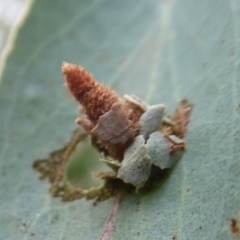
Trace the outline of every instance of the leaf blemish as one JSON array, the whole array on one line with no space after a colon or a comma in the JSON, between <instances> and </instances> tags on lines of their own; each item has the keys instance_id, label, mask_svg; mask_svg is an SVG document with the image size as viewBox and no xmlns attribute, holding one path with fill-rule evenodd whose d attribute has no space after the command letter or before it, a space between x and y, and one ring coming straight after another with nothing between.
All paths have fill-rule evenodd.
<instances>
[{"instance_id":1,"label":"leaf blemish","mask_svg":"<svg viewBox=\"0 0 240 240\"><path fill-rule=\"evenodd\" d=\"M24 232L26 232L29 227L29 224L25 223L27 222L22 222L20 225L20 229Z\"/></svg>"},{"instance_id":2,"label":"leaf blemish","mask_svg":"<svg viewBox=\"0 0 240 240\"><path fill-rule=\"evenodd\" d=\"M90 199L94 198L98 201L102 201L116 194L120 191L128 192L139 191L140 189L151 190L154 186L158 186L159 179L164 178L169 169L180 159L186 148L184 140L187 133L187 127L190 121L193 105L186 100L181 101L172 117L168 117L165 112L166 106L161 104L150 106L137 97L133 96L125 95L123 99L118 96L116 92L105 86L97 82L90 73L83 68L73 64L63 63L62 70L65 77L67 87L71 94L81 106L80 112L84 117L76 119L76 123L80 125L85 131L80 130L76 131L68 145L61 149L52 153L49 159L35 161L34 168L41 173L40 179L47 178L52 185L50 192L55 197L59 197L64 201L72 201L84 197ZM87 138L87 135L91 137L92 146L98 150L102 156L100 160L108 165L113 170L106 172L95 172L92 176L105 182L101 187L85 190L71 186L68 181L64 173L70 157L76 146Z\"/></svg>"},{"instance_id":3,"label":"leaf blemish","mask_svg":"<svg viewBox=\"0 0 240 240\"><path fill-rule=\"evenodd\" d=\"M177 235L174 235L172 239L173 240L177 240Z\"/></svg>"},{"instance_id":4,"label":"leaf blemish","mask_svg":"<svg viewBox=\"0 0 240 240\"><path fill-rule=\"evenodd\" d=\"M238 221L236 219L232 218L231 221L231 231L233 235L234 236L238 235L240 233L239 224L238 226Z\"/></svg>"}]
</instances>

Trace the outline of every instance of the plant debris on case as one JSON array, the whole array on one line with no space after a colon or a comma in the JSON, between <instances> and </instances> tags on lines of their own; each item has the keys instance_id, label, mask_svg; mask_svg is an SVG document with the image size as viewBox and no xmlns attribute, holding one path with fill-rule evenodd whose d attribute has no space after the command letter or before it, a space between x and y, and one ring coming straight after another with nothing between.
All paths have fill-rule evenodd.
<instances>
[{"instance_id":1,"label":"plant debris on case","mask_svg":"<svg viewBox=\"0 0 240 240\"><path fill-rule=\"evenodd\" d=\"M186 148L184 138L187 132L187 126L189 122L193 106L187 100L183 100L179 105L175 113L172 117L167 116L166 111L166 105L160 104L150 106L134 95L124 95L123 100L111 89L97 82L90 73L83 68L74 64L63 63L62 70L65 77L67 87L73 96L80 105L80 113L85 117L76 119L76 123L82 126L88 135L92 136L92 145L102 153L102 157L100 160L112 168L112 171L103 173L94 173L94 177L102 179L106 181L113 180L122 181L132 185L137 190L145 185L156 168L160 170L171 168L175 162L180 159ZM38 161L38 168L35 162L35 168L41 172Z\"/></svg>"}]
</instances>

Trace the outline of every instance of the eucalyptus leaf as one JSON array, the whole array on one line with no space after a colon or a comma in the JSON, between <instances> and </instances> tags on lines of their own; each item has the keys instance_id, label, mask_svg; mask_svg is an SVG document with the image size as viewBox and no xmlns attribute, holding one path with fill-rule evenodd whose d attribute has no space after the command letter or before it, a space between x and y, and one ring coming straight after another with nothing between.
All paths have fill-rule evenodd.
<instances>
[{"instance_id":1,"label":"eucalyptus leaf","mask_svg":"<svg viewBox=\"0 0 240 240\"><path fill-rule=\"evenodd\" d=\"M184 240L188 239L227 240L239 238L239 233L235 231L240 219L240 154L239 150L240 136L240 114L239 110L240 94L240 34L240 3L235 0L183 0L179 1L135 0L130 1L84 0L43 0L34 2L30 11L18 33L2 74L0 90L0 209L0 238L5 240L54 239L80 240L100 239L105 236L112 240L131 239L179 239ZM53 151L60 148L70 140L73 131L77 128L74 121L79 115L76 103L64 89L61 65L63 61L81 65L94 75L97 80L110 86L122 96L126 94L139 96L144 102L152 105L162 103L166 105L167 113L172 114L181 99L187 98L195 105L188 133L185 140L188 150L161 183L157 189L148 193L128 193L123 198L109 199L93 207L93 202L83 199L73 202L65 203L51 197L48 191L50 184L39 181L38 174L31 168L34 160L47 158Z\"/></svg>"}]
</instances>

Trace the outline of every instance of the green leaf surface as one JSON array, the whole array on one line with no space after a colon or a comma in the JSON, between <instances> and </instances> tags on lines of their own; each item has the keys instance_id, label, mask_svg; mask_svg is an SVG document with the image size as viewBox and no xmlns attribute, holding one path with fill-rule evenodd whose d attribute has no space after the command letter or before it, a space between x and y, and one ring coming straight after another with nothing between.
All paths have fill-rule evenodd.
<instances>
[{"instance_id":1,"label":"green leaf surface","mask_svg":"<svg viewBox=\"0 0 240 240\"><path fill-rule=\"evenodd\" d=\"M67 240L112 239L159 239L164 240L179 239L224 240L240 238L231 232L231 219L240 220L240 129L239 125L240 55L240 3L235 0L176 0L148 1L138 0L126 1L94 0L86 1L42 0L35 1L25 23L21 28L4 70L0 88L0 193L0 239L8 240L51 239ZM63 79L60 68L63 61L82 65L100 81L110 86L121 94L136 94L150 104L163 103L167 105L167 112L172 113L181 99L188 98L195 105L186 141L187 151L158 189L147 194L134 194L124 197L121 202L113 198L93 206L92 201L81 200L69 203L63 203L48 194L49 184L38 180L38 174L32 170L33 160L47 158L51 152L62 147L70 138L76 126L73 122L78 115L77 105L63 87ZM114 231L106 223L115 223Z\"/></svg>"}]
</instances>

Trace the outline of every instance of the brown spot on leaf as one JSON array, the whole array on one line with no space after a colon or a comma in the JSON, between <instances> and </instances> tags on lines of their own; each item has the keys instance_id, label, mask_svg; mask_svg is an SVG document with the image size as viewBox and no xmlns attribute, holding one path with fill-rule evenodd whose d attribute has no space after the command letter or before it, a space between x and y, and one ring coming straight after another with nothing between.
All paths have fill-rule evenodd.
<instances>
[{"instance_id":1,"label":"brown spot on leaf","mask_svg":"<svg viewBox=\"0 0 240 240\"><path fill-rule=\"evenodd\" d=\"M236 219L232 218L231 221L231 231L233 235L234 236L238 235L240 233L239 224L238 226L238 221Z\"/></svg>"},{"instance_id":2,"label":"brown spot on leaf","mask_svg":"<svg viewBox=\"0 0 240 240\"><path fill-rule=\"evenodd\" d=\"M177 235L174 235L172 238L172 240L177 240Z\"/></svg>"},{"instance_id":3,"label":"brown spot on leaf","mask_svg":"<svg viewBox=\"0 0 240 240\"><path fill-rule=\"evenodd\" d=\"M237 108L240 112L240 104L238 104L238 108Z\"/></svg>"},{"instance_id":4,"label":"brown spot on leaf","mask_svg":"<svg viewBox=\"0 0 240 240\"><path fill-rule=\"evenodd\" d=\"M23 231L27 231L28 227L29 229L29 224L28 224L24 222L20 224L20 229Z\"/></svg>"}]
</instances>

